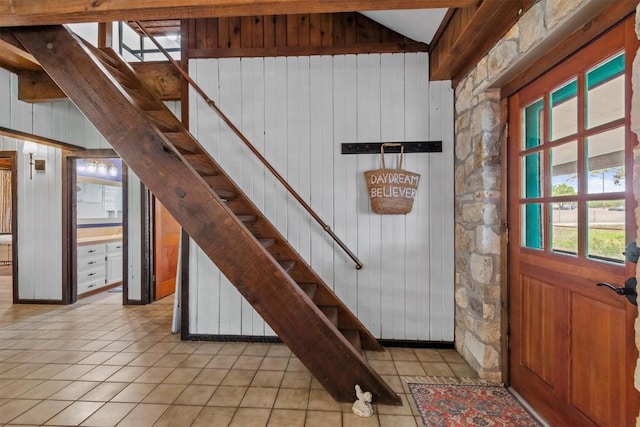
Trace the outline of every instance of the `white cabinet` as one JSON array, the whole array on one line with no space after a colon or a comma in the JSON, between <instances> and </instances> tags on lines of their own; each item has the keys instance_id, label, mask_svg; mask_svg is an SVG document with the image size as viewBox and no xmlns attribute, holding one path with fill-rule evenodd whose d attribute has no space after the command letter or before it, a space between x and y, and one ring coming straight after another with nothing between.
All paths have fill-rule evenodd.
<instances>
[{"instance_id":1,"label":"white cabinet","mask_svg":"<svg viewBox=\"0 0 640 427\"><path fill-rule=\"evenodd\" d=\"M123 265L122 244L121 240L116 242L100 243L81 245L77 245L77 294L79 295L97 289L120 282L123 277Z\"/></svg>"},{"instance_id":2,"label":"white cabinet","mask_svg":"<svg viewBox=\"0 0 640 427\"><path fill-rule=\"evenodd\" d=\"M123 275L123 263L122 242L112 242L106 244L106 284L109 285L122 281Z\"/></svg>"},{"instance_id":3,"label":"white cabinet","mask_svg":"<svg viewBox=\"0 0 640 427\"><path fill-rule=\"evenodd\" d=\"M105 257L106 251L105 244L92 244L77 247L77 295L105 286Z\"/></svg>"}]
</instances>

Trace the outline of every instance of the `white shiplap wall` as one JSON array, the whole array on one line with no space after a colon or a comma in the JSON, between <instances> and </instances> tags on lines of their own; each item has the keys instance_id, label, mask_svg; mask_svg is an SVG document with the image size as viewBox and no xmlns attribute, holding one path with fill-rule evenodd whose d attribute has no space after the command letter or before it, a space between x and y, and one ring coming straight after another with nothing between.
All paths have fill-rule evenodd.
<instances>
[{"instance_id":1,"label":"white shiplap wall","mask_svg":"<svg viewBox=\"0 0 640 427\"><path fill-rule=\"evenodd\" d=\"M192 91L190 109L191 129L196 136L301 254L377 337L387 339L442 341L453 341L454 320L453 273L453 93L448 82L428 82L428 55L419 53L330 56L195 60L190 63L190 73L254 144L301 195L363 261L365 268L359 272L342 252L257 162L205 104ZM371 213L363 171L379 167L379 155L340 155L340 143L348 142L413 141L443 140L443 153L405 155L405 169L420 173L422 177L413 211L405 216L381 216ZM192 242L190 264L190 333L197 334L273 335L272 331L201 251Z\"/></svg>"},{"instance_id":2,"label":"white shiplap wall","mask_svg":"<svg viewBox=\"0 0 640 427\"><path fill-rule=\"evenodd\" d=\"M9 138L0 138L0 150L16 150L18 154L18 274L19 296L21 300L60 300L62 296L62 210L62 184L61 169L62 155L61 150L41 145L35 158L46 160L46 172L34 172L33 180L29 179L28 157L22 154L23 142ZM92 149L111 147L94 127L70 101L59 101L51 103L30 104L19 101L17 96L18 88L17 76L0 68L0 126ZM140 294L140 279L137 273L134 277L135 270L130 269L129 292L131 300ZM129 201L129 221L140 222L140 206ZM140 248L140 236L135 227L130 227L129 244L135 248ZM139 182L133 179L130 185L130 192L139 192ZM140 264L140 253L130 255L131 262Z\"/></svg>"}]
</instances>

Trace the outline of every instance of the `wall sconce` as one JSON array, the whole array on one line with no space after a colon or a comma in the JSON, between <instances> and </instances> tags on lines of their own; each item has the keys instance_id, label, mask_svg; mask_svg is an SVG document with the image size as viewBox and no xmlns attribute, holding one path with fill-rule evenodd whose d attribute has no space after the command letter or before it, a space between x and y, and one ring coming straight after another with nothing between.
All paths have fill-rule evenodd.
<instances>
[{"instance_id":1,"label":"wall sconce","mask_svg":"<svg viewBox=\"0 0 640 427\"><path fill-rule=\"evenodd\" d=\"M38 153L38 146L36 143L29 141L25 141L23 148L23 153L30 156L29 157L30 177L31 181L33 179L33 175L34 165L36 171L45 171L45 160L34 160L33 155Z\"/></svg>"}]
</instances>

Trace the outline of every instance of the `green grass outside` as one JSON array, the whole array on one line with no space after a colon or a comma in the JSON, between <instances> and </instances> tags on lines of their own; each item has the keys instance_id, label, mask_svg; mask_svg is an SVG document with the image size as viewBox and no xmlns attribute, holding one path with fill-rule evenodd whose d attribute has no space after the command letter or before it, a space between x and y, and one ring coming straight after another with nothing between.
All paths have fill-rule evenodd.
<instances>
[{"instance_id":1,"label":"green grass outside","mask_svg":"<svg viewBox=\"0 0 640 427\"><path fill-rule=\"evenodd\" d=\"M619 260L624 260L623 252L625 247L625 233L621 224L619 228L590 228L588 238L589 255ZM578 245L578 235L577 228L571 227L565 227L553 226L553 250L576 253Z\"/></svg>"}]
</instances>

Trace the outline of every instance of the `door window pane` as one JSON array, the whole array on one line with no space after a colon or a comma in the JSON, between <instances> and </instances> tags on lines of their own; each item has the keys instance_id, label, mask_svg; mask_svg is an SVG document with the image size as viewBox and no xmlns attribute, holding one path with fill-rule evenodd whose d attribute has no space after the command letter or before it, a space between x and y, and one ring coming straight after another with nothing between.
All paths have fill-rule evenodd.
<instances>
[{"instance_id":1,"label":"door window pane","mask_svg":"<svg viewBox=\"0 0 640 427\"><path fill-rule=\"evenodd\" d=\"M524 131L523 134L523 146L524 150L536 147L542 144L542 140L544 125L544 117L543 113L544 109L544 103L542 99L540 99L524 109L523 120L524 121L523 126Z\"/></svg>"},{"instance_id":2,"label":"door window pane","mask_svg":"<svg viewBox=\"0 0 640 427\"><path fill-rule=\"evenodd\" d=\"M533 203L531 204L524 204L522 215L523 215L522 222L523 226L522 245L529 248L538 249L543 249L543 205L539 203Z\"/></svg>"},{"instance_id":3,"label":"door window pane","mask_svg":"<svg viewBox=\"0 0 640 427\"><path fill-rule=\"evenodd\" d=\"M523 161L523 196L526 198L534 198L542 196L543 180L543 158L540 152L524 156Z\"/></svg>"},{"instance_id":4,"label":"door window pane","mask_svg":"<svg viewBox=\"0 0 640 427\"><path fill-rule=\"evenodd\" d=\"M595 194L617 192L621 192L625 190L625 168L624 163L625 135L623 126L609 131L589 137L586 141L587 162L588 174L588 193Z\"/></svg>"},{"instance_id":5,"label":"door window pane","mask_svg":"<svg viewBox=\"0 0 640 427\"><path fill-rule=\"evenodd\" d=\"M551 249L556 252L571 254L575 255L578 251L578 215L577 202L560 202L560 203L551 203Z\"/></svg>"},{"instance_id":6,"label":"door window pane","mask_svg":"<svg viewBox=\"0 0 640 427\"><path fill-rule=\"evenodd\" d=\"M624 75L625 59L624 54L620 54L613 58L587 72L585 89L586 93L586 125L587 129L593 128L598 126L624 117L625 99L625 86Z\"/></svg>"},{"instance_id":7,"label":"door window pane","mask_svg":"<svg viewBox=\"0 0 640 427\"><path fill-rule=\"evenodd\" d=\"M607 200L605 201L592 201L587 203L587 226L588 240L587 255L590 257L624 262L624 257L623 252L625 248L625 200Z\"/></svg>"},{"instance_id":8,"label":"door window pane","mask_svg":"<svg viewBox=\"0 0 640 427\"><path fill-rule=\"evenodd\" d=\"M550 140L556 140L576 133L577 131L578 110L577 105L577 82L575 79L552 92L550 98L550 105L551 109L550 116Z\"/></svg>"},{"instance_id":9,"label":"door window pane","mask_svg":"<svg viewBox=\"0 0 640 427\"><path fill-rule=\"evenodd\" d=\"M550 150L551 171L551 196L561 196L574 195L578 193L578 181L577 176L578 172L577 165L577 141L567 143L557 146Z\"/></svg>"}]
</instances>

